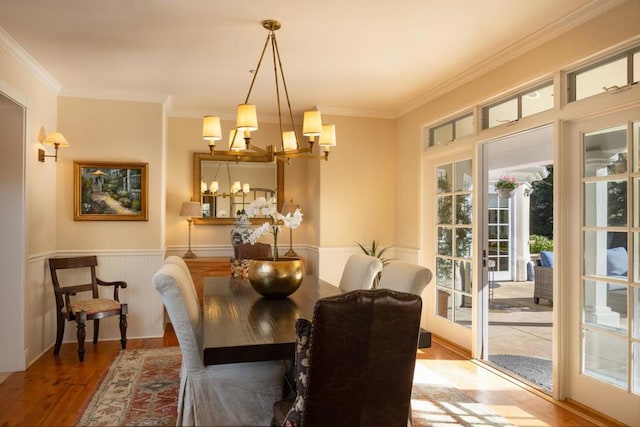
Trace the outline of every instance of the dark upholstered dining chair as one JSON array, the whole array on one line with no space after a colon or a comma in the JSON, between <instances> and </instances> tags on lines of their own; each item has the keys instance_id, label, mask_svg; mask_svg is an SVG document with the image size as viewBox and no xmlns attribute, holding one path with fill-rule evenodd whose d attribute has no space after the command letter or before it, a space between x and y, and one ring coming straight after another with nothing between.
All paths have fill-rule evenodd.
<instances>
[{"instance_id":1,"label":"dark upholstered dining chair","mask_svg":"<svg viewBox=\"0 0 640 427\"><path fill-rule=\"evenodd\" d=\"M297 396L293 399L279 401L274 404L273 425L334 426L406 426L410 415L410 402L418 339L422 301L420 296L386 289L355 290L345 294L319 300L316 304L312 323L305 319L299 319L296 324L295 384Z\"/></svg>"},{"instance_id":2,"label":"dark upholstered dining chair","mask_svg":"<svg viewBox=\"0 0 640 427\"><path fill-rule=\"evenodd\" d=\"M58 258L50 258L49 263L56 304L57 330L54 352L55 356L59 353L64 333L66 321L75 321L77 325L78 355L81 363L84 358L84 343L86 334L85 325L88 320L94 320L93 343L97 343L99 332L99 321L104 318L116 315L120 317L119 324L120 328L122 349L126 348L126 335L128 306L119 302L118 288L127 288L126 282L122 281L109 282L103 281L96 277L97 256L82 256L80 257ZM61 281L59 270L68 270L73 268L77 272L84 269L80 274L84 274L78 281L90 280L89 283L64 286ZM99 298L99 286L113 287L113 299ZM76 294L90 292L91 294L82 298L76 298Z\"/></svg>"}]
</instances>

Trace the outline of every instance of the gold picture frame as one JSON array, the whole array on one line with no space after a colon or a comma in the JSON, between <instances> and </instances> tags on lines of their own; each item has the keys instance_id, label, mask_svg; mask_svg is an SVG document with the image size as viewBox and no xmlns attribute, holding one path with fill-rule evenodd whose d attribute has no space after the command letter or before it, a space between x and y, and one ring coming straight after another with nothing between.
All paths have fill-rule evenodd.
<instances>
[{"instance_id":1,"label":"gold picture frame","mask_svg":"<svg viewBox=\"0 0 640 427\"><path fill-rule=\"evenodd\" d=\"M148 163L88 161L74 161L74 221L148 221Z\"/></svg>"}]
</instances>

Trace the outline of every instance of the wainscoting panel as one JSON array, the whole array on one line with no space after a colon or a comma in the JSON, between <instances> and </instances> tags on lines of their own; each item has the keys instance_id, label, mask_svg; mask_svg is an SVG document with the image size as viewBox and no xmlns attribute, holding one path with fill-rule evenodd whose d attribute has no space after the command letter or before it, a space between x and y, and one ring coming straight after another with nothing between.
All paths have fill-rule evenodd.
<instances>
[{"instance_id":1,"label":"wainscoting panel","mask_svg":"<svg viewBox=\"0 0 640 427\"><path fill-rule=\"evenodd\" d=\"M49 350L55 342L56 328L55 304L47 260L49 256L61 257L94 254L98 256L97 276L106 281L124 280L128 286L119 292L120 301L128 304L127 338L161 337L164 332L164 307L161 299L152 286L151 279L162 264L165 256L164 250L119 252L115 251L69 252L31 257L28 262L26 302L27 306L26 326L27 339L25 356L28 365L38 358L43 352ZM120 338L119 317L111 317L100 321L100 340L116 340ZM63 342L76 342L76 325L72 322L66 322ZM87 283L87 278L77 274L66 274L65 279L72 281L76 284ZM90 345L93 338L93 322L89 322L86 329L86 344ZM113 296L111 288L100 288L101 296L107 298Z\"/></svg>"}]
</instances>

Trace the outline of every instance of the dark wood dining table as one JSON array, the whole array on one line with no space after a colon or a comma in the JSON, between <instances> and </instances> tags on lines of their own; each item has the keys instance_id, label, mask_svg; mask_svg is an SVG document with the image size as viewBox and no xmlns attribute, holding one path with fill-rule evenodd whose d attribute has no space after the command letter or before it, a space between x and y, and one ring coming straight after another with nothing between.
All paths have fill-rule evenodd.
<instances>
[{"instance_id":1,"label":"dark wood dining table","mask_svg":"<svg viewBox=\"0 0 640 427\"><path fill-rule=\"evenodd\" d=\"M312 319L315 302L321 298L340 294L342 290L314 276L305 276L299 289L287 298L272 299L263 297L254 290L248 280L225 277L208 277L204 278L203 303L203 346L205 365L259 361L293 359L295 351L295 323L298 318ZM418 346L422 348L431 346L431 337L429 332L422 330Z\"/></svg>"}]
</instances>

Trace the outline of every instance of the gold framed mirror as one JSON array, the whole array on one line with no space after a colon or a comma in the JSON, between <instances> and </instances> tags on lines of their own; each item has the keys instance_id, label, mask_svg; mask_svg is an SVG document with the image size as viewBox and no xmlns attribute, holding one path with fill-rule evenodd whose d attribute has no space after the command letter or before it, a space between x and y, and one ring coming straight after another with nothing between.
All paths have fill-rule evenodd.
<instances>
[{"instance_id":1,"label":"gold framed mirror","mask_svg":"<svg viewBox=\"0 0 640 427\"><path fill-rule=\"evenodd\" d=\"M201 202L203 209L203 218L193 218L193 224L227 225L235 223L237 211L241 210L257 197L276 198L278 210L282 209L284 198L284 165L282 161L266 162L240 156L220 155L216 154L215 158L209 153L193 153L193 191L192 200ZM261 223L264 219L258 218L251 218L252 223Z\"/></svg>"}]
</instances>

